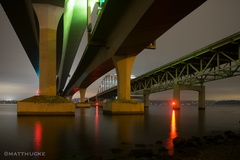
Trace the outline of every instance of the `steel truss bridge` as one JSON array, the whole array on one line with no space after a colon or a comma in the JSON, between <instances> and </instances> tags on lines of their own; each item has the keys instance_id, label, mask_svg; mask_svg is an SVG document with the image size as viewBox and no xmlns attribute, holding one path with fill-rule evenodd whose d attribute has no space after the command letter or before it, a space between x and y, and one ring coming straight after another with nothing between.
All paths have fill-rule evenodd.
<instances>
[{"instance_id":1,"label":"steel truss bridge","mask_svg":"<svg viewBox=\"0 0 240 160\"><path fill-rule=\"evenodd\" d=\"M207 82L226 78L240 75L240 32L237 33L198 50L155 69L140 76L136 78L131 80L131 91L133 95L141 95L159 92L167 90L173 89L174 84L194 86L197 85L202 85ZM96 96L104 98L116 96L117 92L116 93L117 88L114 87L97 94Z\"/></svg>"}]
</instances>

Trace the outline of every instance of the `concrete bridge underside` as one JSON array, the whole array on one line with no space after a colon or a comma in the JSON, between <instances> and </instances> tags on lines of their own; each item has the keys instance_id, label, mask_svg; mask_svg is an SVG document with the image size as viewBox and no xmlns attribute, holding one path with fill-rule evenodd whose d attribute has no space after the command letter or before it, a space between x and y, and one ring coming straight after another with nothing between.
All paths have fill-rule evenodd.
<instances>
[{"instance_id":1,"label":"concrete bridge underside","mask_svg":"<svg viewBox=\"0 0 240 160\"><path fill-rule=\"evenodd\" d=\"M35 7L35 13L30 1L25 1L23 6L19 2L11 1L9 3L5 1L1 3L11 22L38 75L41 67L40 86L40 95L45 96L56 96L56 87L63 97L74 93L77 88L85 89L98 78L115 67L118 74L118 94L119 100L106 105L106 111L118 113L136 112L143 113L142 105L134 102L130 100L130 76L135 57L139 53L175 24L203 3L206 0L193 1L189 0L185 0L173 3L168 1L150 0L141 0L135 1L123 0L118 2L114 1L106 1L105 5L98 19L96 26L90 36L89 43L86 48L77 68L69 83L63 92L61 92L69 72L76 50L70 50L65 53L66 49L63 47L72 47L72 45L68 46L67 43L75 42L75 35L71 35L69 40L62 39L63 37L64 24L59 16L60 25L53 28L47 24L45 20L41 22L43 10L37 11L39 7ZM52 0L48 1L33 0L32 2L42 5L55 6L57 7L49 7L49 20L53 15L51 13L51 8L63 8L63 1ZM52 53L56 56L52 56L48 57L55 61L53 64L46 62L47 66L55 68L57 66L56 71L48 70L48 68L42 64L39 65L39 60L44 62L47 58L40 58L43 54L48 55L47 52ZM13 16L16 14L15 10L23 18L18 20ZM42 80L50 77L54 77L58 74L57 85L55 77L48 80ZM20 21L27 18L26 26ZM41 41L45 37L46 43ZM45 34L52 36L46 38ZM53 76L45 76L45 73ZM47 30L43 26L47 25ZM12 7L15 7L14 12Z\"/></svg>"},{"instance_id":2,"label":"concrete bridge underside","mask_svg":"<svg viewBox=\"0 0 240 160\"><path fill-rule=\"evenodd\" d=\"M109 71L115 68L113 61L113 56L127 56L125 57L135 56L138 54L149 45L158 38L175 24L191 12L204 2L204 0L198 1L191 1L187 0L176 2L153 0L147 2L143 0L135 1L129 1L127 0L117 4L112 1L108 1L95 30L93 32L90 42L86 48L83 56L74 74L64 91L64 95L68 96L74 94L74 88L86 88L96 80Z\"/></svg>"},{"instance_id":3,"label":"concrete bridge underside","mask_svg":"<svg viewBox=\"0 0 240 160\"><path fill-rule=\"evenodd\" d=\"M115 67L117 71L118 85L118 101L115 103L125 103L120 105L125 106L128 104L128 108L132 108L129 105L134 103L130 99L130 77L133 64L136 56L144 49L174 25L205 1L192 2L187 0L173 3L168 1L148 1L140 0L138 1L125 1L120 4L116 4L112 1L108 1L96 26L92 34L83 56L75 72L63 93L66 96L70 95L71 96L78 90L74 88L85 89L97 79ZM123 109L123 107L119 110L119 105L114 113L121 112L132 112L132 109ZM143 113L143 106L142 104L137 107L142 109L133 109L136 112ZM111 104L105 108L113 114L113 104ZM117 14L119 10L120 14Z\"/></svg>"}]
</instances>

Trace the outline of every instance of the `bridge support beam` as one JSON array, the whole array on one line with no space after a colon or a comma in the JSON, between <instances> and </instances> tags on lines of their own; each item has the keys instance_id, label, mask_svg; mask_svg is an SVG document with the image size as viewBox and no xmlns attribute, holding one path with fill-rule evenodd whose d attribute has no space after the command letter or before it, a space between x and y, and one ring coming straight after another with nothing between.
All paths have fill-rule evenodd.
<instances>
[{"instance_id":1,"label":"bridge support beam","mask_svg":"<svg viewBox=\"0 0 240 160\"><path fill-rule=\"evenodd\" d=\"M173 88L173 98L175 103L173 107L174 110L179 110L180 108L180 91L183 90L191 90L198 91L198 106L199 110L204 110L205 108L205 86L201 85L202 86L197 86L183 85L175 84Z\"/></svg>"},{"instance_id":2,"label":"bridge support beam","mask_svg":"<svg viewBox=\"0 0 240 160\"><path fill-rule=\"evenodd\" d=\"M103 111L104 113L117 114L143 114L144 112L144 104L138 101L132 100L130 98L130 81L132 69L133 64L136 57L137 56L119 55L114 55L113 58L114 63L117 73L117 78L118 82L117 89L117 93L118 99L105 103L103 107Z\"/></svg>"},{"instance_id":3,"label":"bridge support beam","mask_svg":"<svg viewBox=\"0 0 240 160\"><path fill-rule=\"evenodd\" d=\"M40 96L36 96L23 100L18 103L18 115L75 115L75 108L73 102L59 96L56 96L56 39L57 27L58 23L63 11L63 8L57 6L46 4L33 4L39 23L39 39L40 75L40 81L39 85L40 91Z\"/></svg>"},{"instance_id":4,"label":"bridge support beam","mask_svg":"<svg viewBox=\"0 0 240 160\"><path fill-rule=\"evenodd\" d=\"M76 107L81 108L89 108L90 107L90 103L85 102L85 98L86 88L79 88L80 96L80 102L75 104Z\"/></svg>"}]
</instances>

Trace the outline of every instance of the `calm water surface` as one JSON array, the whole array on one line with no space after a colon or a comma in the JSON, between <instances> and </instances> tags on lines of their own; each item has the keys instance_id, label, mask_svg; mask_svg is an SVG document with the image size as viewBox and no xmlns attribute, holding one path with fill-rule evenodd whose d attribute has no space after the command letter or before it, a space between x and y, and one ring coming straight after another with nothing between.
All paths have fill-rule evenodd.
<instances>
[{"instance_id":1,"label":"calm water surface","mask_svg":"<svg viewBox=\"0 0 240 160\"><path fill-rule=\"evenodd\" d=\"M5 151L12 152L45 152L46 156L36 158L39 159L84 159L93 155L108 157L112 157L111 148L123 148L124 150L133 149L136 144L146 144L150 146L155 146L157 140L161 140L165 143L163 145L169 149L169 154L173 153L171 140L178 135L189 139L192 136L201 136L209 134L221 134L227 130L240 131L240 106L235 105L207 106L205 111L198 111L197 106L181 106L181 111L173 111L170 106L151 106L145 110L145 115L103 115L101 107L95 107L76 109L76 116L17 116L16 111L17 105L0 105L0 159L35 159L32 157L18 157L4 156Z\"/></svg>"}]
</instances>

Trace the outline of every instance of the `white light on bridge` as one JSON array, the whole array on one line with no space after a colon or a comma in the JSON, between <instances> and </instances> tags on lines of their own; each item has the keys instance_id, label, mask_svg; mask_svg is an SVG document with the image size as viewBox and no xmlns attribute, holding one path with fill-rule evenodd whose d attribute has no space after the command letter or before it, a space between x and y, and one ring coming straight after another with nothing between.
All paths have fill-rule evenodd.
<instances>
[{"instance_id":1,"label":"white light on bridge","mask_svg":"<svg viewBox=\"0 0 240 160\"><path fill-rule=\"evenodd\" d=\"M133 79L137 77L135 75L131 75L131 79Z\"/></svg>"}]
</instances>

